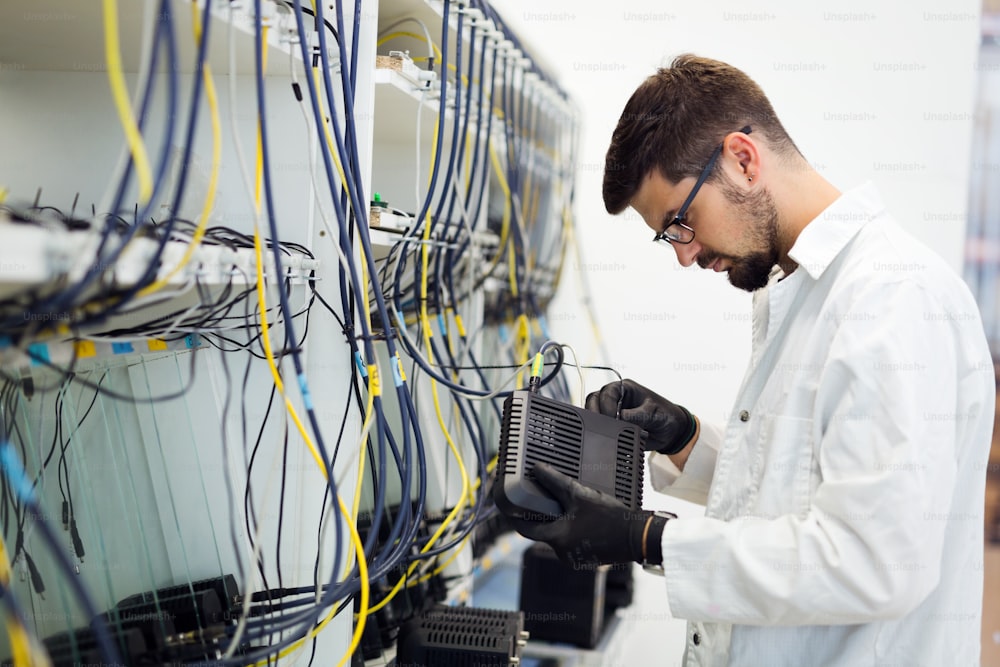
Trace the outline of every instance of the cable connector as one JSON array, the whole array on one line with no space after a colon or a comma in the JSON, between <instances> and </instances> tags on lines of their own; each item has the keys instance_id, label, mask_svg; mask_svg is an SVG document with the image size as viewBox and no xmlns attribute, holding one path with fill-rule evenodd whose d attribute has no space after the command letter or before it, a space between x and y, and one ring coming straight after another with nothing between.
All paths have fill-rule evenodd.
<instances>
[{"instance_id":1,"label":"cable connector","mask_svg":"<svg viewBox=\"0 0 1000 667\"><path fill-rule=\"evenodd\" d=\"M70 532L75 554L82 563L86 552L77 528L77 524L74 517L70 523Z\"/></svg>"},{"instance_id":2,"label":"cable connector","mask_svg":"<svg viewBox=\"0 0 1000 667\"><path fill-rule=\"evenodd\" d=\"M533 393L538 393L540 387L543 364L543 354L540 350L535 356L532 364L531 373L529 380L528 390Z\"/></svg>"},{"instance_id":3,"label":"cable connector","mask_svg":"<svg viewBox=\"0 0 1000 667\"><path fill-rule=\"evenodd\" d=\"M40 573L31 556L25 551L24 554L26 563L28 567L29 573L34 590L43 600L44 598L45 586Z\"/></svg>"}]
</instances>

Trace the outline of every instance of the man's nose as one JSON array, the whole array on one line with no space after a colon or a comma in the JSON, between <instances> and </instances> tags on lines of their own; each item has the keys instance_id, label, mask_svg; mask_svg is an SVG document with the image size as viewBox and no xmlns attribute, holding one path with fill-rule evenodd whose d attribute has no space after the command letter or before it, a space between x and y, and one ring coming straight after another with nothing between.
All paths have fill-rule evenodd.
<instances>
[{"instance_id":1,"label":"man's nose","mask_svg":"<svg viewBox=\"0 0 1000 667\"><path fill-rule=\"evenodd\" d=\"M701 248L697 241L692 241L691 243L685 244L673 243L672 245L680 264L685 267L689 267L694 263Z\"/></svg>"}]
</instances>

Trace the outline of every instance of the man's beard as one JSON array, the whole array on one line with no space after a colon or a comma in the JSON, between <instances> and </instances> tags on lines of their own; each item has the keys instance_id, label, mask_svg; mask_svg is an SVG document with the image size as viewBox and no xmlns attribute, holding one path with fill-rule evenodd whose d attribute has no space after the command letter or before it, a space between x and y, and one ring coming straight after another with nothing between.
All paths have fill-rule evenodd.
<instances>
[{"instance_id":1,"label":"man's beard","mask_svg":"<svg viewBox=\"0 0 1000 667\"><path fill-rule=\"evenodd\" d=\"M752 222L748 235L749 245L755 250L737 257L729 257L730 267L727 272L728 280L734 287L751 292L755 291L766 286L772 270L779 260L778 225L778 212L772 196L766 188L759 187L750 192L740 191L724 174L719 186L728 202L734 207L733 216ZM716 259L711 258L709 265Z\"/></svg>"}]
</instances>

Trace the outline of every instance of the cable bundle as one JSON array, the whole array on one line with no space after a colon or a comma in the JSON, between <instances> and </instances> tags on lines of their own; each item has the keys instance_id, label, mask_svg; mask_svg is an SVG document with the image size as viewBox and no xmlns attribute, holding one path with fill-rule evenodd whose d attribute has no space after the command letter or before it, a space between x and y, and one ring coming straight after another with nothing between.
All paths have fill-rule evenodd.
<instances>
[{"instance_id":1,"label":"cable bundle","mask_svg":"<svg viewBox=\"0 0 1000 667\"><path fill-rule=\"evenodd\" d=\"M225 494L233 525L214 528L229 534L243 596L223 616L192 613L163 636L157 659L259 665L295 652L345 610L355 613L354 634L340 665L358 648L369 614L383 614L402 598L453 579L445 574L480 525L496 519L488 494L495 459L499 401L524 382L533 353L532 386L568 399L561 346L545 344L544 311L557 286L572 225L576 120L569 99L537 65L488 3L443 0L440 25L407 35L424 43L429 86L419 93L421 108L437 110L426 185L422 183L407 228L389 249L375 249L368 234L370 193L355 108L371 63L360 62L363 5L254 1L242 16L232 4L220 13L229 20L231 113L236 99L234 26L249 17L253 27L256 148L244 154L233 117L230 125L253 221L250 231L215 225L213 217L221 161L222 119L207 53L219 25L212 3L192 4L191 27L197 45L188 95L181 95L176 4L161 0L149 31L133 114L117 55L117 11L113 0L104 0L109 82L128 148L107 199L83 218L38 205L4 208L12 223L86 237L91 261L75 275L0 301L0 333L35 366L3 371L3 395L13 416L4 434L26 465L24 475L9 471L2 490L4 534L17 533L13 566L35 569L26 536L37 523L18 484L42 488L55 465L78 561L101 540L77 523L71 486L80 487L85 445L79 433L93 423L120 420L114 405L182 400L208 364L221 412ZM269 111L268 56L275 32L291 47L290 80L309 142L310 209L318 215L337 262L318 265L315 236L300 244L286 239L296 223L277 205L274 148L282 139ZM33 346L42 341L183 340L192 335L214 347L190 346L187 379L177 391L124 392L110 387L123 367L104 362L57 364ZM288 471L300 441L325 484L315 543L333 557L316 554L312 585L284 586L280 539L292 521ZM352 361L345 403L336 406L311 392L309 351L315 345L340 345ZM198 217L183 218L200 118L208 109L211 167ZM15 415L29 413L28 398L49 393L57 396L50 452L36 461L30 445L39 434ZM254 481L274 428L279 428L279 501L267 505ZM117 661L113 637L122 638L121 610L103 610L90 598L96 621L92 631L103 661ZM440 449L461 482L458 498L430 499L436 482L429 461ZM308 335L310 318L334 317L343 339L318 341ZM159 103L166 108L159 147L146 146L148 112ZM277 542L264 534L265 514L277 511ZM13 631L19 656L40 650ZM69 419L61 407L73 401L91 406ZM198 298L178 308L179 281ZM54 383L35 383L38 367L56 371ZM353 498L340 497L346 475L354 478ZM229 367L234 359L243 361L242 384ZM259 368L267 372L267 384L250 382ZM119 279L123 266L138 266L128 281ZM143 613L171 612L155 601ZM540 359L552 350L557 360L546 368ZM240 422L235 443L225 424ZM67 643L86 641L67 627ZM383 29L382 40L398 39L391 26ZM359 516L378 528L359 531ZM389 488L398 490L399 502L386 498Z\"/></svg>"}]
</instances>

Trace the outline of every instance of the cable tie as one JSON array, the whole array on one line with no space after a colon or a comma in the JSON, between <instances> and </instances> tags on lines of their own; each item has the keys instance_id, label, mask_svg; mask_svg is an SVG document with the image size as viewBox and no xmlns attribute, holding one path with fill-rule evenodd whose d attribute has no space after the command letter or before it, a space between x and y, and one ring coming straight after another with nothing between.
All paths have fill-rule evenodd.
<instances>
[{"instance_id":1,"label":"cable tie","mask_svg":"<svg viewBox=\"0 0 1000 667\"><path fill-rule=\"evenodd\" d=\"M22 502L32 504L36 502L33 486L16 452L9 442L5 441L0 446L0 463L12 489Z\"/></svg>"},{"instance_id":2,"label":"cable tie","mask_svg":"<svg viewBox=\"0 0 1000 667\"><path fill-rule=\"evenodd\" d=\"M297 377L305 408L309 411L313 411L313 403L306 379L305 373L299 373Z\"/></svg>"},{"instance_id":3,"label":"cable tie","mask_svg":"<svg viewBox=\"0 0 1000 667\"><path fill-rule=\"evenodd\" d=\"M396 387L402 386L404 380L402 376L402 363L397 353L395 357L394 363L392 365L394 382Z\"/></svg>"},{"instance_id":4,"label":"cable tie","mask_svg":"<svg viewBox=\"0 0 1000 667\"><path fill-rule=\"evenodd\" d=\"M531 373L532 377L540 377L542 373L543 365L543 353L541 352L536 353L536 354L532 364Z\"/></svg>"}]
</instances>

